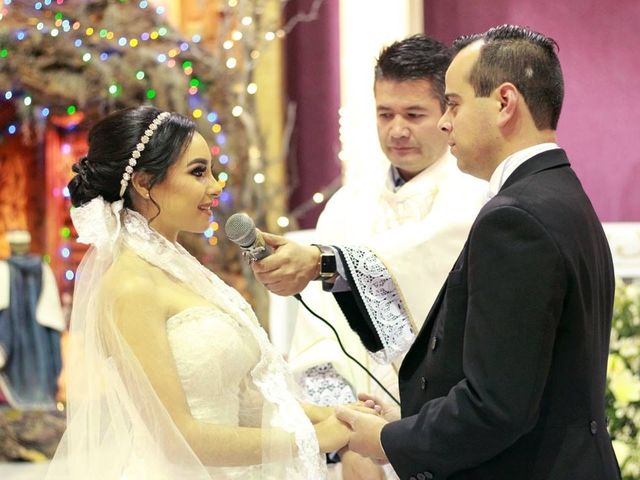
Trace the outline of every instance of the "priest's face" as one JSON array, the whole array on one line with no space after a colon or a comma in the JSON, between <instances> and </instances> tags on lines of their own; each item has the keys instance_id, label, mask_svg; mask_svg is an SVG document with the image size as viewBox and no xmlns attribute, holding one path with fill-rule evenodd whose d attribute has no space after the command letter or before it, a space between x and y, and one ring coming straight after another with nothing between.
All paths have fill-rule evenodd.
<instances>
[{"instance_id":1,"label":"priest's face","mask_svg":"<svg viewBox=\"0 0 640 480\"><path fill-rule=\"evenodd\" d=\"M402 81L388 80L377 80L374 87L376 105L378 138L383 151L391 163L397 168L404 179L409 180L437 161L447 151L447 138L438 128L437 124L442 114L440 102L433 94L431 81L419 79Z\"/></svg>"}]
</instances>

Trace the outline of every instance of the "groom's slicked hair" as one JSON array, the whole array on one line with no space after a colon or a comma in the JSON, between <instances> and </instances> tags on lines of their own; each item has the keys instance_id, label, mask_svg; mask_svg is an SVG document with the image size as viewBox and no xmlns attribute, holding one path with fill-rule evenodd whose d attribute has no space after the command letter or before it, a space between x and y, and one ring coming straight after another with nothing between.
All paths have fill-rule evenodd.
<instances>
[{"instance_id":1,"label":"groom's slicked hair","mask_svg":"<svg viewBox=\"0 0 640 480\"><path fill-rule=\"evenodd\" d=\"M489 29L486 33L459 37L453 44L453 48L456 53L472 43L479 41L483 42L478 59L472 69L468 80L478 97L488 97L493 90L506 81L514 84L523 97L538 129L556 129L562 107L564 94L564 84L562 71L556 51L559 47L554 40L539 33L523 27L512 25L503 25Z\"/></svg>"}]
</instances>

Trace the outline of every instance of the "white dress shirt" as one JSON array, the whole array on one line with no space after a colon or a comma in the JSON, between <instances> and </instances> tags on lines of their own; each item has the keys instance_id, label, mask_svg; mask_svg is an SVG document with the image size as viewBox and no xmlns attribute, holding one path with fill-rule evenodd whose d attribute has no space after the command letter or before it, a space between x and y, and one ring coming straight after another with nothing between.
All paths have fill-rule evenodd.
<instances>
[{"instance_id":1,"label":"white dress shirt","mask_svg":"<svg viewBox=\"0 0 640 480\"><path fill-rule=\"evenodd\" d=\"M490 179L487 201L494 197L497 194L508 178L517 168L531 158L546 151L561 148L555 143L549 142L532 146L518 151L509 156L499 164L493 173Z\"/></svg>"}]
</instances>

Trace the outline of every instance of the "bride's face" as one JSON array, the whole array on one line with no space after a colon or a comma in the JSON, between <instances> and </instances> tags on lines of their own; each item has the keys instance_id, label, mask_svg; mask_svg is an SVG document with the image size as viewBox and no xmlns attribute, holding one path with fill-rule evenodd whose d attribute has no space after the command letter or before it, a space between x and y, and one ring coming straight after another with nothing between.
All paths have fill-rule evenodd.
<instances>
[{"instance_id":1,"label":"bride's face","mask_svg":"<svg viewBox=\"0 0 640 480\"><path fill-rule=\"evenodd\" d=\"M201 135L196 132L190 144L181 157L170 167L164 180L150 189L150 195L160 208L160 212L150 225L172 241L179 231L202 232L208 228L212 211L212 200L221 193L222 189L212 171L212 163L210 151L206 141ZM152 218L157 211L151 204L149 210Z\"/></svg>"}]
</instances>

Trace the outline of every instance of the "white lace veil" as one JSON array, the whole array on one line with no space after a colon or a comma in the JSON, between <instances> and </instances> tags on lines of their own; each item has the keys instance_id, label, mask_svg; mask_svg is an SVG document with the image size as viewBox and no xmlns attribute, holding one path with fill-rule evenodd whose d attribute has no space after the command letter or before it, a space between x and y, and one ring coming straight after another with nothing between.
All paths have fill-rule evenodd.
<instances>
[{"instance_id":1,"label":"white lace veil","mask_svg":"<svg viewBox=\"0 0 640 480\"><path fill-rule=\"evenodd\" d=\"M99 197L72 212L72 218L81 242L91 245L77 272L70 332L70 347L67 366L67 428L47 474L47 479L102 479L106 480L246 478L279 479L319 479L324 477L324 461L320 455L313 428L292 393L294 387L284 360L275 352L250 307L238 293L205 268L179 245L173 244L149 227L145 219L134 211L123 208L123 201L108 203ZM260 359L251 372L252 388L262 396L261 425L256 425L262 451L262 463L244 467L226 467L222 465L206 465L207 460L199 457L172 419L118 328L108 302L100 301L100 288L103 277L125 246L147 262L159 268L250 330L260 348ZM282 441L284 431L294 434L295 443ZM217 445L206 445L214 453Z\"/></svg>"}]
</instances>

